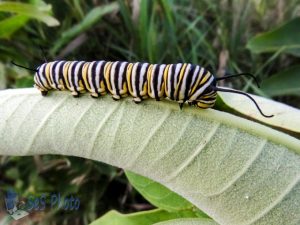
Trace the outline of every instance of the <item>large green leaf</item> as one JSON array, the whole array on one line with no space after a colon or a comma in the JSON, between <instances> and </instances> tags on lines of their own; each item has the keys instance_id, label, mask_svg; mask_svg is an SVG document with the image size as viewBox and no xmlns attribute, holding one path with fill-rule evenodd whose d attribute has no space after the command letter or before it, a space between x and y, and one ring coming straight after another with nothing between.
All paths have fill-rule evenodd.
<instances>
[{"instance_id":1,"label":"large green leaf","mask_svg":"<svg viewBox=\"0 0 300 225\"><path fill-rule=\"evenodd\" d=\"M262 90L267 94L270 96L292 95L300 96L300 66L298 65L293 67L289 68L271 76L263 81L261 85Z\"/></svg>"},{"instance_id":2,"label":"large green leaf","mask_svg":"<svg viewBox=\"0 0 300 225\"><path fill-rule=\"evenodd\" d=\"M50 12L51 14L51 5L36 6L34 5L23 3L17 2L1 1L0 4L0 12L8 12L15 13L21 15L26 16L30 18L34 18L39 20L45 23L49 26L57 26L60 24L59 23L56 19L49 15Z\"/></svg>"},{"instance_id":3,"label":"large green leaf","mask_svg":"<svg viewBox=\"0 0 300 225\"><path fill-rule=\"evenodd\" d=\"M151 204L161 209L169 211L192 210L196 212L199 216L204 217L206 216L202 212L197 210L192 204L180 196L158 183L147 178L131 172L126 170L126 175L131 184L142 194L144 198L148 200Z\"/></svg>"},{"instance_id":4,"label":"large green leaf","mask_svg":"<svg viewBox=\"0 0 300 225\"><path fill-rule=\"evenodd\" d=\"M182 196L209 215L218 223L234 225L241 224L300 224L300 141L290 136L257 123L215 110L203 110L186 106L182 111L174 102L148 100L138 105L134 104L129 97L116 103L109 95L95 100L86 95L78 99L71 97L69 93L59 92L50 93L48 97L42 97L39 92L33 89L0 91L0 151L2 155L22 155L55 154L72 155L97 160L129 170L157 181Z\"/></svg>"},{"instance_id":5,"label":"large green leaf","mask_svg":"<svg viewBox=\"0 0 300 225\"><path fill-rule=\"evenodd\" d=\"M129 214L122 214L114 210L110 211L103 216L91 223L90 225L152 225L152 224L157 222L169 220L177 218L187 218L196 217L194 213L191 211L169 212L159 209L154 209L156 210L152 210L141 212Z\"/></svg>"},{"instance_id":6,"label":"large green leaf","mask_svg":"<svg viewBox=\"0 0 300 225\"><path fill-rule=\"evenodd\" d=\"M300 18L298 17L271 31L260 34L249 40L247 47L252 51L256 53L271 52L282 51L296 55L300 57Z\"/></svg>"},{"instance_id":7,"label":"large green leaf","mask_svg":"<svg viewBox=\"0 0 300 225\"><path fill-rule=\"evenodd\" d=\"M21 15L15 15L17 16L12 16L6 19L0 21L0 38L8 38L16 31L26 24L29 18L27 16Z\"/></svg>"}]
</instances>

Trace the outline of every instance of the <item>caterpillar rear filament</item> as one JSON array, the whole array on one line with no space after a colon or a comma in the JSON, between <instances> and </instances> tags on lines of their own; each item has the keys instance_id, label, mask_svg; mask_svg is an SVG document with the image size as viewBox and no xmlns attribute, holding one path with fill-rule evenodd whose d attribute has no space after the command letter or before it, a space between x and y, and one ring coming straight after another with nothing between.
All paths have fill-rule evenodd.
<instances>
[{"instance_id":1,"label":"caterpillar rear filament","mask_svg":"<svg viewBox=\"0 0 300 225\"><path fill-rule=\"evenodd\" d=\"M216 86L218 80L229 78L242 75L247 75L256 78L252 75L247 73L233 75L220 78L215 78L212 73L203 67L187 63L167 64L132 63L119 61L113 62L103 60L90 62L80 61L57 61L44 63L36 69L33 69L18 65L14 63L13 64L36 72L34 77L35 87L39 89L44 97L51 90L69 90L74 97L78 97L81 93L89 92L91 96L96 98L110 92L113 99L116 100L129 95L133 97L133 101L137 103L149 97L158 100L165 98L178 102L181 108L185 102L203 109L214 107L217 95L217 91L230 92L245 95L254 103L261 114L265 117L271 117L274 115L265 115L252 97L246 93L237 90L220 88Z\"/></svg>"}]
</instances>

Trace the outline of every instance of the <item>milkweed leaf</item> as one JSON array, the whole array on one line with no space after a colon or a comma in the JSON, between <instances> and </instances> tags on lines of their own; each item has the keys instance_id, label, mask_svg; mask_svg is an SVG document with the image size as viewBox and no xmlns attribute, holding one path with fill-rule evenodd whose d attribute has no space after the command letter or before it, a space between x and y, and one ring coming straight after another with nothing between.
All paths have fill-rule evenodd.
<instances>
[{"instance_id":1,"label":"milkweed leaf","mask_svg":"<svg viewBox=\"0 0 300 225\"><path fill-rule=\"evenodd\" d=\"M43 98L38 91L33 89L3 90L0 94L0 155L26 155L53 154L72 155L100 161L140 174L164 185L184 198L206 213L218 223L234 225L241 224L299 224L300 218L300 141L288 135L257 123L223 112L210 109L206 110L185 106L181 111L176 103L165 101L146 100L136 106L129 97L116 102L108 95L95 100L86 95L74 99L69 93L53 92Z\"/></svg>"},{"instance_id":2,"label":"milkweed leaf","mask_svg":"<svg viewBox=\"0 0 300 225\"><path fill-rule=\"evenodd\" d=\"M196 217L194 213L190 211L168 212L164 210L158 209L153 209L155 210L150 210L136 213L126 214L122 214L114 210L112 210L107 213L103 216L91 223L90 225L151 225L154 223L162 221L170 220L178 218L191 218Z\"/></svg>"}]
</instances>

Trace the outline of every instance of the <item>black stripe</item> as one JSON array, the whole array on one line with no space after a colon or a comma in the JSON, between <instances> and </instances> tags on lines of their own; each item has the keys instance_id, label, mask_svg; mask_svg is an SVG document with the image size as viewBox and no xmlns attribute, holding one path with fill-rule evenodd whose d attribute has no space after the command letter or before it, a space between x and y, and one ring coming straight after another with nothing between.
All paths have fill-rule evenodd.
<instances>
[{"instance_id":1,"label":"black stripe","mask_svg":"<svg viewBox=\"0 0 300 225\"><path fill-rule=\"evenodd\" d=\"M82 70L85 63L85 61L81 61L82 63L78 71L78 84L77 84L79 88L79 86L80 80L83 85L84 89L84 90L88 91L88 90L83 80L82 72L84 72Z\"/></svg>"},{"instance_id":2,"label":"black stripe","mask_svg":"<svg viewBox=\"0 0 300 225\"><path fill-rule=\"evenodd\" d=\"M188 96L190 89L192 86L192 80L193 74L195 71L197 67L197 65L193 65L192 63L191 68L187 76L186 83L186 87L184 95L184 103L187 99L188 101L189 96Z\"/></svg>"},{"instance_id":3,"label":"black stripe","mask_svg":"<svg viewBox=\"0 0 300 225\"><path fill-rule=\"evenodd\" d=\"M64 61L62 61L61 65L60 63L59 74L59 80L60 78L63 82L64 88L67 89L67 85L65 79L63 75L63 69L66 62Z\"/></svg>"},{"instance_id":4,"label":"black stripe","mask_svg":"<svg viewBox=\"0 0 300 225\"><path fill-rule=\"evenodd\" d=\"M96 70L97 66L99 62L100 61L95 61L97 62L93 63L91 70L91 74L92 82L93 85L89 84L90 85L90 87L94 86L95 87L95 91L98 95L98 89L96 83L96 75L97 77ZM89 83L89 79L88 78L88 83ZM100 87L100 84L99 85Z\"/></svg>"},{"instance_id":5,"label":"black stripe","mask_svg":"<svg viewBox=\"0 0 300 225\"><path fill-rule=\"evenodd\" d=\"M174 81L175 83L175 73L177 65L178 64L173 64L172 68L171 77L171 83L170 87L171 85L170 95L170 99L175 100L174 98L175 86Z\"/></svg>"},{"instance_id":6,"label":"black stripe","mask_svg":"<svg viewBox=\"0 0 300 225\"><path fill-rule=\"evenodd\" d=\"M60 90L58 86L58 83L55 78L56 76L55 69L57 65L59 62L58 60L57 63L56 61L52 67L50 75L51 76L56 88L56 89Z\"/></svg>"},{"instance_id":7,"label":"black stripe","mask_svg":"<svg viewBox=\"0 0 300 225\"><path fill-rule=\"evenodd\" d=\"M137 92L137 97L141 98L139 87L139 83L141 76L141 68L143 64L144 63L138 63L137 69L136 70L136 74L135 85Z\"/></svg>"},{"instance_id":8,"label":"black stripe","mask_svg":"<svg viewBox=\"0 0 300 225\"><path fill-rule=\"evenodd\" d=\"M104 83L105 89L107 90L108 89L106 81L104 78L104 69L106 65L108 62L104 61L103 60L102 68L101 66L99 77L100 75L100 81L99 79L100 85L102 80Z\"/></svg>"},{"instance_id":9,"label":"black stripe","mask_svg":"<svg viewBox=\"0 0 300 225\"><path fill-rule=\"evenodd\" d=\"M121 75L123 83L122 81L122 90L125 82L126 87L127 85L126 73L129 63L127 62L125 62L125 64L123 72ZM122 63L124 63L123 61Z\"/></svg>"},{"instance_id":10,"label":"black stripe","mask_svg":"<svg viewBox=\"0 0 300 225\"><path fill-rule=\"evenodd\" d=\"M157 88L158 80L160 67L163 65L159 65L157 64L154 71L153 72L153 90L155 98L157 101L161 99L159 98L158 94L158 90ZM147 81L150 82L152 81Z\"/></svg>"},{"instance_id":11,"label":"black stripe","mask_svg":"<svg viewBox=\"0 0 300 225\"><path fill-rule=\"evenodd\" d=\"M118 96L120 96L120 90L118 86L118 82L119 84L118 80L122 78L119 78L119 72L121 63L120 62L116 62L115 70L115 74L113 74L114 78L114 82L113 80L115 87L117 97Z\"/></svg>"}]
</instances>

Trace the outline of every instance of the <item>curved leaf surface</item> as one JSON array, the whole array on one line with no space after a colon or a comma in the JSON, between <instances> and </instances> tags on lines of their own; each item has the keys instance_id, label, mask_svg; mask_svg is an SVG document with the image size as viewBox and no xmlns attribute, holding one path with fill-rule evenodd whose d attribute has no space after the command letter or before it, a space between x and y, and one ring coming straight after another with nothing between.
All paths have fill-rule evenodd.
<instances>
[{"instance_id":1,"label":"curved leaf surface","mask_svg":"<svg viewBox=\"0 0 300 225\"><path fill-rule=\"evenodd\" d=\"M0 91L0 151L2 155L22 155L55 154L72 155L97 160L129 170L155 180L182 196L209 215L220 224L240 225L245 224L300 224L300 155L300 141L290 136L267 127L226 113L213 110L202 110L187 106L181 111L176 103L165 101L157 102L149 99L138 105L134 104L129 97L116 103L108 96L93 100L87 94L78 99L71 97L69 93L56 92L50 93L48 97L42 97L39 92L33 89Z\"/></svg>"},{"instance_id":2,"label":"curved leaf surface","mask_svg":"<svg viewBox=\"0 0 300 225\"><path fill-rule=\"evenodd\" d=\"M214 221L210 219L189 218L187 219L175 219L167 221L156 223L152 225L218 225Z\"/></svg>"},{"instance_id":3,"label":"curved leaf surface","mask_svg":"<svg viewBox=\"0 0 300 225\"><path fill-rule=\"evenodd\" d=\"M155 209L153 210L152 210L140 212L128 214L122 214L114 210L112 210L107 213L103 216L91 223L90 225L151 225L158 222L163 221L170 220L178 218L186 218L197 217L191 211L169 212L159 209Z\"/></svg>"},{"instance_id":4,"label":"curved leaf surface","mask_svg":"<svg viewBox=\"0 0 300 225\"><path fill-rule=\"evenodd\" d=\"M188 209L192 210L194 206L189 202L180 196L158 183L147 178L131 172L130 171L126 171L126 175L129 181L133 186L133 187L137 189L139 193L153 205L161 209L163 209L169 211L187 210Z\"/></svg>"},{"instance_id":5,"label":"curved leaf surface","mask_svg":"<svg viewBox=\"0 0 300 225\"><path fill-rule=\"evenodd\" d=\"M275 101L251 94L251 95L256 101L260 106L265 113L271 115L271 114L275 115L271 118L267 118L260 115L257 109L245 96L229 93L218 93L218 94L227 107L233 111L240 113L248 117L259 121L269 125L285 131L294 135L295 136L300 137L300 110L290 106Z\"/></svg>"}]
</instances>

